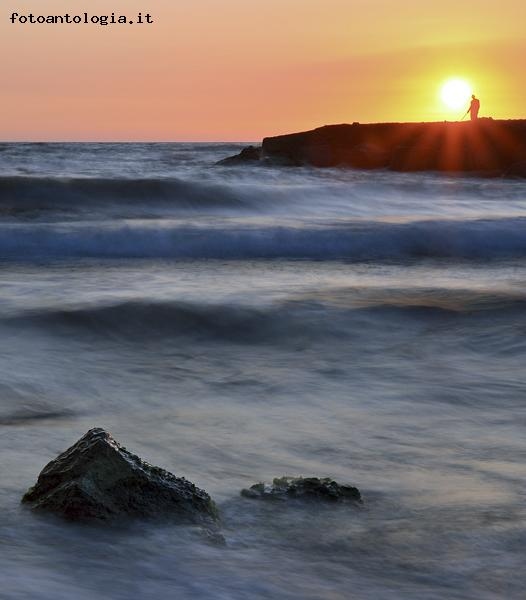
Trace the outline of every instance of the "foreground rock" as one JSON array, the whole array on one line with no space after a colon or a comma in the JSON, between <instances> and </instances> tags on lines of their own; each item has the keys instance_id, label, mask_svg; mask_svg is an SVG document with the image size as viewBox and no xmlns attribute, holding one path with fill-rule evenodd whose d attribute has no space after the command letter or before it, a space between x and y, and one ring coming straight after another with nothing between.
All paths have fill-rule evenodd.
<instances>
[{"instance_id":1,"label":"foreground rock","mask_svg":"<svg viewBox=\"0 0 526 600\"><path fill-rule=\"evenodd\" d=\"M314 477L302 478L283 477L274 479L271 485L259 483L241 491L241 495L248 498L256 499L286 501L292 499L298 499L310 501L335 502L347 502L358 503L362 502L360 491L356 487L340 484L329 478L318 478Z\"/></svg>"},{"instance_id":2,"label":"foreground rock","mask_svg":"<svg viewBox=\"0 0 526 600\"><path fill-rule=\"evenodd\" d=\"M216 507L208 494L184 478L180 478L160 468L150 465L118 444L109 433L102 429L96 428L89 431L71 447L48 464L42 471L35 486L28 490L21 501L35 510L48 511L71 520L109 520L123 517L168 518L184 523L211 525L217 522L218 516Z\"/></svg>"},{"instance_id":3,"label":"foreground rock","mask_svg":"<svg viewBox=\"0 0 526 600\"><path fill-rule=\"evenodd\" d=\"M363 169L388 169L396 171L435 171L487 176L503 176L526 177L526 120L495 120L483 118L477 121L460 122L349 124L331 125L304 132L265 138L260 149L260 160L280 165L325 167L346 166ZM242 162L243 153L231 159L231 163ZM252 149L249 153L254 159L257 153Z\"/></svg>"}]
</instances>

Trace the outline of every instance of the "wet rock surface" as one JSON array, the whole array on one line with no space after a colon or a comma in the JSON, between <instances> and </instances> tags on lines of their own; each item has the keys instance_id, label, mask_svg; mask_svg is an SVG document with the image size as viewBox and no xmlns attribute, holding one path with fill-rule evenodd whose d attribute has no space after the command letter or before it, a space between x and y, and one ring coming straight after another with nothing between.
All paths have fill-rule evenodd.
<instances>
[{"instance_id":1,"label":"wet rock surface","mask_svg":"<svg viewBox=\"0 0 526 600\"><path fill-rule=\"evenodd\" d=\"M512 177L522 178L526 178L526 158L525 160L512 164L506 174L507 176Z\"/></svg>"},{"instance_id":2,"label":"wet rock surface","mask_svg":"<svg viewBox=\"0 0 526 600\"><path fill-rule=\"evenodd\" d=\"M209 495L184 478L177 477L164 469L150 465L123 447L104 429L96 428L90 430L72 446L43 468L36 484L22 497L22 502L37 511L46 511L71 520L101 520L105 521L131 517L155 519L161 518L183 523L190 523L214 527L218 520L217 508Z\"/></svg>"},{"instance_id":3,"label":"wet rock surface","mask_svg":"<svg viewBox=\"0 0 526 600\"><path fill-rule=\"evenodd\" d=\"M246 498L276 501L285 501L294 499L332 503L339 503L348 502L360 504L362 500L360 492L355 486L340 484L330 478L304 477L282 477L273 479L272 484L266 484L261 482L241 491L241 495Z\"/></svg>"}]
</instances>

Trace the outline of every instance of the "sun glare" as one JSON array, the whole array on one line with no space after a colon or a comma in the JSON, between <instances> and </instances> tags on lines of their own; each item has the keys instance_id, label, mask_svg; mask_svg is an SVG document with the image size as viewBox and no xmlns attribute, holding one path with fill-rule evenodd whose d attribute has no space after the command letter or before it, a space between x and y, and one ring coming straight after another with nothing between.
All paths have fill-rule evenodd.
<instances>
[{"instance_id":1,"label":"sun glare","mask_svg":"<svg viewBox=\"0 0 526 600\"><path fill-rule=\"evenodd\" d=\"M472 89L470 85L466 80L456 78L447 80L441 87L440 96L443 102L449 109L458 110L465 107L469 104L469 100L472 93Z\"/></svg>"}]
</instances>

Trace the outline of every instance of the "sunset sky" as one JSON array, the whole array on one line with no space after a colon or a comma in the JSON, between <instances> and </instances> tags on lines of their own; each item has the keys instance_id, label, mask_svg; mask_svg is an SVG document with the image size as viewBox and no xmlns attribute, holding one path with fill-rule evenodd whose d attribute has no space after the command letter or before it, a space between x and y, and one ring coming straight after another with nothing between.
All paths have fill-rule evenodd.
<instances>
[{"instance_id":1,"label":"sunset sky","mask_svg":"<svg viewBox=\"0 0 526 600\"><path fill-rule=\"evenodd\" d=\"M267 0L260 2L237 0L2 0L0 28L2 103L0 118L0 140L233 140L248 141L275 134L306 129L329 123L460 119L462 111L448 109L440 99L440 85L450 77L466 78L481 101L481 115L497 118L526 118L526 79L524 75L526 6L525 0L440 0ZM11 25L10 14L15 11L23 14L124 14L133 20L137 12L152 13L153 25Z\"/></svg>"}]
</instances>

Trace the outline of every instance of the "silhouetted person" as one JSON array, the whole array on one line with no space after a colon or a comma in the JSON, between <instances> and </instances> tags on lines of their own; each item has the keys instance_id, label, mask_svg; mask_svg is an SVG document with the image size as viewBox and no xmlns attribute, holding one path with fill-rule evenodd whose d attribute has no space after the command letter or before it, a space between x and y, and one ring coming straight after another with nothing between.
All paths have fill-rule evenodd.
<instances>
[{"instance_id":1,"label":"silhouetted person","mask_svg":"<svg viewBox=\"0 0 526 600\"><path fill-rule=\"evenodd\" d=\"M465 114L470 113L470 117L472 121L474 121L478 119L478 115L480 107L480 103L479 99L476 98L474 94L472 94L471 99L472 97L471 102L469 107Z\"/></svg>"}]
</instances>

